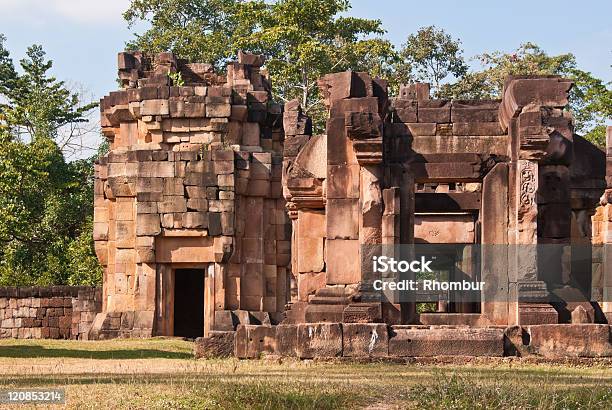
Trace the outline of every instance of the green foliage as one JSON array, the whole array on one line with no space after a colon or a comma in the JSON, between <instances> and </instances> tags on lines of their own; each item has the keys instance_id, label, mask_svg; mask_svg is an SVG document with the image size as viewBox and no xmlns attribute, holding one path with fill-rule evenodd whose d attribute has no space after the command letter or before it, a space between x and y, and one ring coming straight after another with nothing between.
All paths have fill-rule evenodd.
<instances>
[{"instance_id":1,"label":"green foliage","mask_svg":"<svg viewBox=\"0 0 612 410\"><path fill-rule=\"evenodd\" d=\"M266 55L266 68L273 79L273 92L275 97L283 101L299 98L306 112L315 117L315 123L320 124L325 115L318 93L316 81L325 74L349 69L370 72L374 75L388 74L397 57L390 42L381 37L384 33L380 21L343 16L351 8L348 0L280 0L275 2L255 1L133 0L124 16L130 24L143 20L151 23L151 28L129 43L129 47L152 51L172 51L181 57L196 61L211 62L219 69L241 49Z\"/></svg>"},{"instance_id":2,"label":"green foliage","mask_svg":"<svg viewBox=\"0 0 612 410\"><path fill-rule=\"evenodd\" d=\"M380 37L384 32L381 21L341 16L351 8L347 0L281 0L260 8L257 18L257 29L249 36L245 37L242 44L246 49L263 54L267 57L266 67L274 80L275 94L285 100L299 98L307 113L319 104L318 91L316 84L317 79L328 73L350 69L357 71L371 70L373 75L382 74L389 68L389 63L394 57L393 47L389 42Z\"/></svg>"},{"instance_id":3,"label":"green foliage","mask_svg":"<svg viewBox=\"0 0 612 410\"><path fill-rule=\"evenodd\" d=\"M236 41L244 32L250 33L249 20L240 19L240 9L246 2L238 0L132 0L128 9L123 15L130 27L139 22L145 21L151 27L142 34L136 34L134 39L127 44L129 49L154 53L164 51L173 51L179 56L189 58L195 61L212 63L217 69L224 69L225 64L236 55L237 49Z\"/></svg>"},{"instance_id":4,"label":"green foliage","mask_svg":"<svg viewBox=\"0 0 612 410\"><path fill-rule=\"evenodd\" d=\"M184 84L184 80L183 80L181 72L171 72L173 73L169 73L169 76L172 81L172 85L177 86L183 86Z\"/></svg>"},{"instance_id":5,"label":"green foliage","mask_svg":"<svg viewBox=\"0 0 612 410\"><path fill-rule=\"evenodd\" d=\"M69 91L62 82L47 75L52 63L45 60L45 54L38 45L28 48L27 58L20 62L22 74L17 73L8 53L0 41L0 99L5 102L0 108L0 285L54 284L75 283L80 275L90 283L100 276L100 266L92 263L93 243L91 236L91 222L87 222L93 211L93 160L66 161L56 141L59 129L64 126L85 121L84 115L96 104L81 105L77 96ZM82 275L86 269L92 270L87 277Z\"/></svg>"},{"instance_id":6,"label":"green foliage","mask_svg":"<svg viewBox=\"0 0 612 410\"><path fill-rule=\"evenodd\" d=\"M468 68L462 55L461 42L454 39L442 29L438 29L434 26L422 27L414 34L409 35L406 42L400 50L400 60L396 66L396 78L402 83L414 81L431 83L435 93L439 92L443 80L450 75L459 78L466 74Z\"/></svg>"},{"instance_id":7,"label":"green foliage","mask_svg":"<svg viewBox=\"0 0 612 410\"><path fill-rule=\"evenodd\" d=\"M534 43L525 43L511 53L494 52L482 54L476 57L481 62L482 70L465 73L456 83L443 85L440 95L455 98L501 98L501 94L506 77L510 75L559 75L572 80L576 83L570 93L570 107L574 115L576 123L576 132L585 133L585 137L592 142L601 146L605 145L605 120L612 117L612 90L609 83L605 83L588 72L579 69L574 55L569 53L551 56Z\"/></svg>"}]
</instances>

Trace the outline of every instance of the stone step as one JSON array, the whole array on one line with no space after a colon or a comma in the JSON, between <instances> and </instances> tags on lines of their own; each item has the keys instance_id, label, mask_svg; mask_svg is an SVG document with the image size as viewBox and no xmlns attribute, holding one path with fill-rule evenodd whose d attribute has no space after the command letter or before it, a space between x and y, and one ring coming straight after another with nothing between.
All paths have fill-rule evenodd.
<instances>
[{"instance_id":1,"label":"stone step","mask_svg":"<svg viewBox=\"0 0 612 410\"><path fill-rule=\"evenodd\" d=\"M309 304L320 305L346 305L350 302L347 297L330 297L328 296L324 297L315 295L309 298Z\"/></svg>"},{"instance_id":2,"label":"stone step","mask_svg":"<svg viewBox=\"0 0 612 410\"><path fill-rule=\"evenodd\" d=\"M342 322L343 312L345 305L309 305L306 309L305 316L305 320L310 323L327 322Z\"/></svg>"},{"instance_id":3,"label":"stone step","mask_svg":"<svg viewBox=\"0 0 612 410\"><path fill-rule=\"evenodd\" d=\"M349 293L347 292L346 288L342 287L324 287L326 288L321 288L317 290L315 294L316 296L327 297L348 297Z\"/></svg>"}]
</instances>

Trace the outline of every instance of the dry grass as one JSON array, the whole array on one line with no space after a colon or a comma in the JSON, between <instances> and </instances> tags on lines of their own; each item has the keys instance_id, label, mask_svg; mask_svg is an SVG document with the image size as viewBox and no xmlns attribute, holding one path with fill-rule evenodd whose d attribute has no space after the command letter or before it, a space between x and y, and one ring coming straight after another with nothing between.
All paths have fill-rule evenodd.
<instances>
[{"instance_id":1,"label":"dry grass","mask_svg":"<svg viewBox=\"0 0 612 410\"><path fill-rule=\"evenodd\" d=\"M405 365L385 363L360 364L350 363L327 363L287 360L283 361L193 360L191 356L192 344L181 340L156 338L148 340L117 340L98 342L1 340L0 345L0 388L65 387L68 408L132 408L136 409L217 408L461 408L612 408L612 369L607 365L582 366L538 365L499 361L460 365Z\"/></svg>"}]
</instances>

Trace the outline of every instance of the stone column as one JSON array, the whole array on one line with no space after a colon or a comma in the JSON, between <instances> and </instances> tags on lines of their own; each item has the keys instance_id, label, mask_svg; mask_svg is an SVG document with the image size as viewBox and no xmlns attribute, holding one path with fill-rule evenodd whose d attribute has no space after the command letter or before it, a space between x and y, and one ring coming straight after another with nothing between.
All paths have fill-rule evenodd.
<instances>
[{"instance_id":1,"label":"stone column","mask_svg":"<svg viewBox=\"0 0 612 410\"><path fill-rule=\"evenodd\" d=\"M482 208L481 213L482 275L482 279L485 283L482 295L481 312L486 322L498 325L506 325L509 321L509 312L508 308L509 296L508 235L509 212L508 184L509 178L508 165L504 163L499 163L483 178Z\"/></svg>"},{"instance_id":2,"label":"stone column","mask_svg":"<svg viewBox=\"0 0 612 410\"><path fill-rule=\"evenodd\" d=\"M593 223L593 243L595 246L596 257L594 257L594 274L601 274L601 289L602 293L601 304L602 311L607 319L608 323L612 323L612 126L607 126L606 153L606 189L600 200L600 205L592 219Z\"/></svg>"},{"instance_id":3,"label":"stone column","mask_svg":"<svg viewBox=\"0 0 612 410\"><path fill-rule=\"evenodd\" d=\"M573 130L571 116L562 109L568 105L568 97L572 82L558 77L509 77L506 81L499 111L500 124L508 131L510 139L508 152L511 158L510 179L511 195L509 233L510 298L517 302L510 302L509 324L525 324L556 323L558 319L557 313L549 303L549 295L546 283L542 281L538 269L538 243L551 239L553 229L543 235L547 217L553 216L553 226L558 223L555 213L546 208L550 198L545 198L540 209L538 205L540 166L559 165L569 166L573 156ZM569 208L569 202L564 199L560 206L554 204L553 208Z\"/></svg>"}]
</instances>

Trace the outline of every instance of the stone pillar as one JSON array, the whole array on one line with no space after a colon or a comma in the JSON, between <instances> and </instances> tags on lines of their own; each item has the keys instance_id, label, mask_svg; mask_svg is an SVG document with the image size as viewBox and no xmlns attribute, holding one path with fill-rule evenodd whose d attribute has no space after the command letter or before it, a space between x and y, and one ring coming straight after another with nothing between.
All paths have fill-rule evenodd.
<instances>
[{"instance_id":1,"label":"stone pillar","mask_svg":"<svg viewBox=\"0 0 612 410\"><path fill-rule=\"evenodd\" d=\"M360 214L359 217L359 242L361 246L361 271L362 273L361 282L367 289L375 278L375 276L372 271L372 257L380 254L383 237L383 202L381 186L381 169L375 165L361 166L360 179L361 193L359 203Z\"/></svg>"},{"instance_id":2,"label":"stone pillar","mask_svg":"<svg viewBox=\"0 0 612 410\"><path fill-rule=\"evenodd\" d=\"M571 116L564 109L568 103L568 95L573 83L559 77L509 77L506 81L499 110L500 125L509 131L510 143L508 153L511 158L510 179L511 194L509 230L510 299L518 302L510 302L509 324L525 324L556 323L558 319L557 313L549 303L549 292L538 268L538 244L544 242L549 243L570 237L566 229L555 229L560 226L569 226L569 197L561 195L561 199L547 193L545 184L540 187L540 175L543 171L550 176L550 169L545 167L558 165L567 167L573 159L573 129ZM555 176L567 174L563 172L552 172ZM538 198L543 206L538 207ZM539 198L540 191L545 194Z\"/></svg>"},{"instance_id":3,"label":"stone pillar","mask_svg":"<svg viewBox=\"0 0 612 410\"><path fill-rule=\"evenodd\" d=\"M480 217L481 221L482 267L482 279L485 283L481 303L481 312L487 323L498 325L506 325L509 321L509 295L508 236L509 211L508 184L509 178L508 165L504 163L499 163L483 178L482 208Z\"/></svg>"},{"instance_id":4,"label":"stone pillar","mask_svg":"<svg viewBox=\"0 0 612 410\"><path fill-rule=\"evenodd\" d=\"M597 209L595 214L592 218L594 251L596 254L594 257L594 275L601 275L601 292L602 290L601 306L603 313L607 319L608 323L612 323L612 126L607 126L606 151L606 189L600 200L600 205Z\"/></svg>"}]
</instances>

